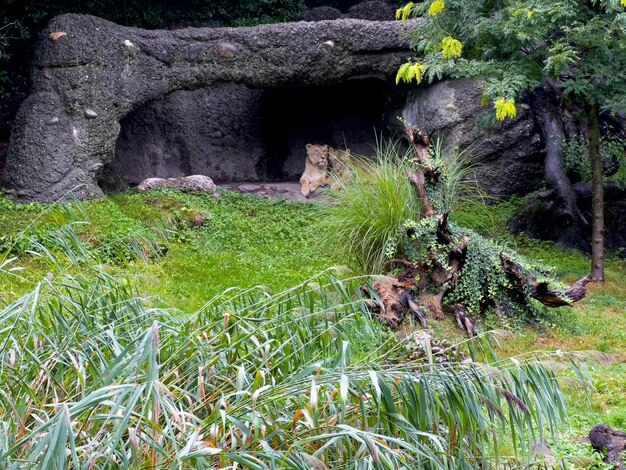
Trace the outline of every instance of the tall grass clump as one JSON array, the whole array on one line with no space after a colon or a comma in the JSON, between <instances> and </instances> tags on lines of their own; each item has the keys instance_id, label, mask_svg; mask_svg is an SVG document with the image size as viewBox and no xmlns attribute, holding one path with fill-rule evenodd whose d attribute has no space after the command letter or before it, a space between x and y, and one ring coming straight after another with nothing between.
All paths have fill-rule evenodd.
<instances>
[{"instance_id":1,"label":"tall grass clump","mask_svg":"<svg viewBox=\"0 0 626 470\"><path fill-rule=\"evenodd\" d=\"M252 289L215 299L196 314L183 319L145 306L126 284L97 271L86 277L42 281L32 292L0 311L0 378L4 385L0 397L0 462L6 467L24 464L42 468L235 468L236 464L245 468L460 468L491 467L524 458L526 442L562 425L566 412L553 373L534 357L490 363L439 363L436 359L412 360L399 365L390 360L402 350L386 329L369 316L358 287L364 279L342 280L326 275L273 297Z\"/></svg>"},{"instance_id":2,"label":"tall grass clump","mask_svg":"<svg viewBox=\"0 0 626 470\"><path fill-rule=\"evenodd\" d=\"M420 201L415 190L407 176L407 170L411 169L413 153L398 141L379 142L374 156L352 158L347 176L337 180L341 190L332 196L337 206L329 215L328 222L332 246L347 257L361 271L367 273L379 273L384 271L385 262L390 259L408 257L407 250L410 244L406 232L407 222L414 223L420 220ZM434 165L441 170L440 182L431 198L437 205L439 212L449 212L463 202L474 201L482 195L473 175L478 165L473 162L472 150L453 150L445 148L442 139L437 139L432 146L430 157Z\"/></svg>"},{"instance_id":3,"label":"tall grass clump","mask_svg":"<svg viewBox=\"0 0 626 470\"><path fill-rule=\"evenodd\" d=\"M43 278L30 292L0 310L0 465L4 467L56 468L248 468L252 469L411 468L469 468L517 465L528 459L527 442L561 426L565 418L563 398L545 357L529 355L512 360L463 361L454 359L441 363L434 351L419 359L407 359L403 345L369 313L361 288L367 278L341 279L329 272L274 296L258 289L232 290L212 300L195 314L175 315L166 310L149 308L128 283L107 274L100 268L90 267L77 274ZM468 351L488 351L485 337L467 342Z\"/></svg>"},{"instance_id":4,"label":"tall grass clump","mask_svg":"<svg viewBox=\"0 0 626 470\"><path fill-rule=\"evenodd\" d=\"M344 255L362 271L368 273L381 272L385 261L402 253L404 239L400 236L404 222L415 218L419 212L419 200L406 175L410 162L410 153L402 148L399 141L380 142L373 158L353 157L350 165L349 176L339 180L340 191L333 195L338 207L329 212L328 222L332 232L332 246Z\"/></svg>"},{"instance_id":5,"label":"tall grass clump","mask_svg":"<svg viewBox=\"0 0 626 470\"><path fill-rule=\"evenodd\" d=\"M432 165L441 171L440 183L440 194L435 195L433 199L439 206L439 213L448 213L457 209L460 205L479 201L483 203L486 196L479 186L475 176L476 171L480 168L480 164L476 162L476 149L473 145L463 149L445 147L443 138L439 137L432 143L429 157L432 161Z\"/></svg>"}]
</instances>

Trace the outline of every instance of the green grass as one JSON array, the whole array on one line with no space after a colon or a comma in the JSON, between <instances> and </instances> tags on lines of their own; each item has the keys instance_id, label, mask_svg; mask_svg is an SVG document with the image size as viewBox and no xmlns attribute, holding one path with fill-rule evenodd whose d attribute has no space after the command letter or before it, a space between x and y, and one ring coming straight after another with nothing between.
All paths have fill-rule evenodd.
<instances>
[{"instance_id":1,"label":"green grass","mask_svg":"<svg viewBox=\"0 0 626 470\"><path fill-rule=\"evenodd\" d=\"M333 247L338 256L346 258L356 269L369 273L379 273L384 271L385 260L396 257L404 257L405 240L403 225L407 220L413 220L419 216L420 202L411 183L406 176L410 163L409 153L401 154L398 143L389 142L379 144L375 158L352 158L349 175L337 181L342 190L332 194L335 205L327 211L326 220L329 225L327 232L334 234L328 246Z\"/></svg>"},{"instance_id":2,"label":"green grass","mask_svg":"<svg viewBox=\"0 0 626 470\"><path fill-rule=\"evenodd\" d=\"M73 219L89 222L73 227L78 236L96 255L94 262L105 264L111 272L125 275L132 282L140 282L156 304L174 306L185 311L193 311L218 294L231 287L248 288L261 284L271 292L284 290L336 264L338 260L325 250L325 242L317 224L325 210L320 206L296 204L284 200L268 201L225 191L217 201L209 195L191 195L166 191L150 194L127 194L81 204L73 204L76 214L71 214L65 206L16 205L6 199L0 199L0 224L1 228L0 250L13 247L10 256L25 254L35 242L40 242L54 253L59 253L57 264L40 258L22 256L18 263L29 266L27 281L16 278L0 279L0 291L17 295L23 292L43 273L68 269L74 272L78 269L49 236ZM147 264L137 263L138 255L121 243L133 239L151 241L160 247L148 254L154 257ZM204 219L200 227L191 226L190 222L196 215Z\"/></svg>"},{"instance_id":3,"label":"green grass","mask_svg":"<svg viewBox=\"0 0 626 470\"><path fill-rule=\"evenodd\" d=\"M0 216L5 222L0 274L4 305L0 305L0 466L17 467L24 461L41 468L139 468L234 468L234 464L253 469L286 468L467 468L520 465L529 459L528 436L547 436L563 425L564 405L553 374L547 367L558 357L521 354L514 360L500 360L487 353L487 338L475 338L455 346L475 359L468 364L455 354L441 364L429 354L416 357L369 313L361 288L368 278L324 275L301 281L341 260L328 257L319 223L329 212L323 207L257 199L224 192L219 201L207 196L162 192L148 195L129 194L82 204L18 207L4 199ZM493 439L493 430L502 428L499 439ZM268 288L246 289L260 283Z\"/></svg>"}]
</instances>

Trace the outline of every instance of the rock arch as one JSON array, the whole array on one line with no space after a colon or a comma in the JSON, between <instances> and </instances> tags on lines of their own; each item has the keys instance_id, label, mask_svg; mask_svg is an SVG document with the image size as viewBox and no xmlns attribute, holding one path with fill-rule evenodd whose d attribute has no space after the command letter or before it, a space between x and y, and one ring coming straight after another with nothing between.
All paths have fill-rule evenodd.
<instances>
[{"instance_id":1,"label":"rock arch","mask_svg":"<svg viewBox=\"0 0 626 470\"><path fill-rule=\"evenodd\" d=\"M15 120L5 169L7 185L16 196L25 200L54 201L70 193L83 197L97 196L102 193L95 179L97 171L112 160L121 120L138 106L177 90L191 90L214 84L234 83L263 88L276 88L286 86L322 86L359 77L391 77L409 54L408 40L400 22L385 22L345 19L330 21L289 23L242 28L194 28L152 31L124 27L92 16L70 14L54 18L42 33L35 52L34 90L21 107Z\"/></svg>"}]
</instances>

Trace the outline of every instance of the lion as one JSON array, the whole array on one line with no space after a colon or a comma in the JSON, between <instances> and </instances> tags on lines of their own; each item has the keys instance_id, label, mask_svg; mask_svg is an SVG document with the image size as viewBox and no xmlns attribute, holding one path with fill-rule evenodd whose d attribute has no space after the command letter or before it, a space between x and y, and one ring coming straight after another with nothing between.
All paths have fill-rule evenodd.
<instances>
[{"instance_id":1,"label":"lion","mask_svg":"<svg viewBox=\"0 0 626 470\"><path fill-rule=\"evenodd\" d=\"M329 145L315 145L310 143L306 145L307 155L305 166L305 170L300 179L301 189L301 194L307 197L319 187L329 183L328 176L328 169Z\"/></svg>"},{"instance_id":2,"label":"lion","mask_svg":"<svg viewBox=\"0 0 626 470\"><path fill-rule=\"evenodd\" d=\"M348 181L349 175L349 169L351 158L350 148L345 150L329 147L329 166L334 177L331 184L331 188L335 190L339 189L339 184L338 180L344 181Z\"/></svg>"}]
</instances>

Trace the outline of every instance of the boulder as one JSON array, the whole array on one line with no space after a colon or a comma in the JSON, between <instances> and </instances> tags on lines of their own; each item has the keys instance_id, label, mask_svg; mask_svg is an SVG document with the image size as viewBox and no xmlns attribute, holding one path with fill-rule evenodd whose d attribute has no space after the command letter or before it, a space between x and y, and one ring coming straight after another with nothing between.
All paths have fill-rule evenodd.
<instances>
[{"instance_id":1,"label":"boulder","mask_svg":"<svg viewBox=\"0 0 626 470\"><path fill-rule=\"evenodd\" d=\"M378 0L366 0L350 7L345 17L378 21L385 21L394 20L396 8L386 2Z\"/></svg>"},{"instance_id":2,"label":"boulder","mask_svg":"<svg viewBox=\"0 0 626 470\"><path fill-rule=\"evenodd\" d=\"M318 6L320 7L315 7L303 13L300 18L303 21L310 22L314 22L339 19L343 16L342 12L338 9L333 7L327 6Z\"/></svg>"},{"instance_id":3,"label":"boulder","mask_svg":"<svg viewBox=\"0 0 626 470\"><path fill-rule=\"evenodd\" d=\"M527 237L553 241L562 248L574 248L587 253L591 252L592 193L590 183L577 183L573 186L577 206L588 223L585 225L581 220L565 225L560 225L552 220L553 211L551 205L556 203L551 192L539 193L527 201L509 223L509 227L514 234L524 233ZM605 229L605 246L607 250L615 253L621 257L626 257L626 189L614 183L606 183L604 195ZM545 223L549 219L553 223Z\"/></svg>"},{"instance_id":4,"label":"boulder","mask_svg":"<svg viewBox=\"0 0 626 470\"><path fill-rule=\"evenodd\" d=\"M209 192L214 194L216 192L217 188L211 178L203 175L193 175L177 178L149 178L140 183L137 188L140 192L144 192L156 189L168 188L181 190L187 192Z\"/></svg>"},{"instance_id":5,"label":"boulder","mask_svg":"<svg viewBox=\"0 0 626 470\"><path fill-rule=\"evenodd\" d=\"M466 150L473 155L472 160L476 165L475 174L479 183L487 193L493 196L506 197L513 195L522 195L537 190L543 182L543 172L544 146L528 105L518 105L518 115L516 119L502 123L493 122L493 112L488 108L481 106L482 91L477 82L465 79L442 81L428 87L422 87L412 93L402 114L405 120L430 133L443 137L447 146Z\"/></svg>"},{"instance_id":6,"label":"boulder","mask_svg":"<svg viewBox=\"0 0 626 470\"><path fill-rule=\"evenodd\" d=\"M605 462L612 464L616 470L626 470L626 465L623 464L624 452L626 449L626 433L613 429L607 425L603 424L598 424L589 432L589 440L592 447L599 452L606 452Z\"/></svg>"},{"instance_id":7,"label":"boulder","mask_svg":"<svg viewBox=\"0 0 626 470\"><path fill-rule=\"evenodd\" d=\"M324 86L362 77L391 78L410 52L408 37L402 33L404 28L416 28L419 23L386 22L346 19L331 21L287 23L240 28L195 28L151 31L125 27L88 15L67 14L52 19L39 38L34 57L33 92L22 105L15 119L6 164L6 184L23 200L55 201L72 193L82 197L100 196L102 192L95 178L113 160L121 121L133 111L148 102L160 99L176 90L192 90L216 84L233 83L255 88L306 87ZM50 33L65 32L63 36L53 40Z\"/></svg>"}]
</instances>

